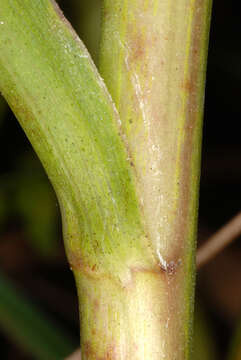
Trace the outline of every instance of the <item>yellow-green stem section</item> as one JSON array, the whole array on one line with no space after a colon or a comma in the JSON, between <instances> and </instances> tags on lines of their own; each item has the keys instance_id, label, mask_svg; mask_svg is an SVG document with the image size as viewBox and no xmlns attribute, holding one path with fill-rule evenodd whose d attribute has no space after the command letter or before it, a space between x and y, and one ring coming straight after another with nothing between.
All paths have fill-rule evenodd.
<instances>
[{"instance_id":1,"label":"yellow-green stem section","mask_svg":"<svg viewBox=\"0 0 241 360\"><path fill-rule=\"evenodd\" d=\"M192 329L192 321L195 263L194 254L198 196L202 119L207 48L211 6L211 0L104 0L100 64L100 70L119 112L122 122L122 130L125 135L129 151L129 157L135 173L135 184L144 224L144 228L160 266L169 276L161 280L159 303L162 320L159 324L159 332L161 339L157 359L190 359L190 341ZM144 351L137 359L153 359L155 352L153 347L153 353Z\"/></svg>"},{"instance_id":2,"label":"yellow-green stem section","mask_svg":"<svg viewBox=\"0 0 241 360\"><path fill-rule=\"evenodd\" d=\"M174 295L180 298L178 282L180 278L179 276L175 279L162 272L142 271L139 269L133 269L130 281L124 285L117 282L111 277L103 277L100 279L94 279L84 274L77 276L77 280L80 302L81 339L82 359L95 360L109 359L114 360L137 360L184 359L181 355L176 343L176 338L178 331L182 331L182 319L176 315L177 307L172 307L172 312L168 306L167 298L162 295L168 292L168 287L172 285L176 290ZM168 337L164 334L172 332L172 336ZM175 328L171 325L175 323Z\"/></svg>"}]
</instances>

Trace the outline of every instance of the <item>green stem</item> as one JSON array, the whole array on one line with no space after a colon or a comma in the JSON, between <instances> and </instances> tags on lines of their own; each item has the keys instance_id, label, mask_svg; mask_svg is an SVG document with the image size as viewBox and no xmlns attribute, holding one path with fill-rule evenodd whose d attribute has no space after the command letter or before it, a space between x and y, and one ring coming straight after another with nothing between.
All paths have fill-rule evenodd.
<instances>
[{"instance_id":1,"label":"green stem","mask_svg":"<svg viewBox=\"0 0 241 360\"><path fill-rule=\"evenodd\" d=\"M186 359L190 357L191 320L192 316L195 266L194 257L198 191L199 182L201 131L208 37L211 5L211 1L169 0L164 2L159 0L105 0L103 10L102 36L100 60L100 71L114 100L122 120L122 128L128 144L129 154L135 173L135 184L142 211L145 230L154 252L159 260L160 266L166 275L159 279L159 299L155 305L160 311L158 332L160 336L159 349L149 347L151 337L153 332L152 328L138 341L144 345L135 351L136 359ZM141 334L141 327L137 330Z\"/></svg>"},{"instance_id":2,"label":"green stem","mask_svg":"<svg viewBox=\"0 0 241 360\"><path fill-rule=\"evenodd\" d=\"M198 0L168 0L105 1L103 12L103 30L101 58L101 72L116 103L120 117L86 50L71 29L53 1L1 0L0 62L1 68L0 89L14 111L43 163L56 191L61 207L65 241L68 257L75 274L80 300L81 334L83 360L110 359L132 360L189 359L194 269L194 243L197 212L197 196L199 173L201 126L207 37L210 2Z\"/></svg>"}]
</instances>

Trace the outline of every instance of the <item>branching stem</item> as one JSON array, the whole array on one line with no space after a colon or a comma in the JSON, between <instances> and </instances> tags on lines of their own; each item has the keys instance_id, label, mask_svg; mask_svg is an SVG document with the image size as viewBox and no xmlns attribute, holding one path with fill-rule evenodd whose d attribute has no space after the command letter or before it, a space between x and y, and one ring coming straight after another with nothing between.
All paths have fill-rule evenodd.
<instances>
[{"instance_id":1,"label":"branching stem","mask_svg":"<svg viewBox=\"0 0 241 360\"><path fill-rule=\"evenodd\" d=\"M79 299L81 327L81 350L83 360L109 359L114 360L190 360L195 270L195 241L198 199L202 119L211 0L104 0L100 65L100 77L87 51L53 0L0 0L1 27L0 36L0 89L19 120L40 158L57 193L62 213L64 237L67 255L75 276Z\"/></svg>"}]
</instances>

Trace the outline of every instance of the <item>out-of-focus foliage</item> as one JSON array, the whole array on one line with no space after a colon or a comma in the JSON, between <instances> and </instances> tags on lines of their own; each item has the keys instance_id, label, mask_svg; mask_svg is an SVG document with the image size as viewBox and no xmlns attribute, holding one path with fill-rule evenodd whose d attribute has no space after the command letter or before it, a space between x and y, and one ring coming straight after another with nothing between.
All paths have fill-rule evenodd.
<instances>
[{"instance_id":1,"label":"out-of-focus foliage","mask_svg":"<svg viewBox=\"0 0 241 360\"><path fill-rule=\"evenodd\" d=\"M194 348L192 360L216 360L217 358L216 348L215 341L210 324L206 315L200 303L196 302L195 306L194 325L194 338L193 336L194 342L193 346Z\"/></svg>"},{"instance_id":2,"label":"out-of-focus foliage","mask_svg":"<svg viewBox=\"0 0 241 360\"><path fill-rule=\"evenodd\" d=\"M69 338L57 325L52 323L40 309L35 306L16 290L9 280L4 277L3 274L0 274L0 327L4 329L4 332L8 334L9 338L13 340L23 348L28 353L32 354L33 358L39 360L61 360L74 350L75 346Z\"/></svg>"},{"instance_id":3,"label":"out-of-focus foliage","mask_svg":"<svg viewBox=\"0 0 241 360\"><path fill-rule=\"evenodd\" d=\"M0 127L4 119L4 117L7 111L8 107L6 102L2 96L0 94Z\"/></svg>"},{"instance_id":4,"label":"out-of-focus foliage","mask_svg":"<svg viewBox=\"0 0 241 360\"><path fill-rule=\"evenodd\" d=\"M239 323L235 332L232 343L231 343L228 360L241 360L241 322L239 319Z\"/></svg>"},{"instance_id":5,"label":"out-of-focus foliage","mask_svg":"<svg viewBox=\"0 0 241 360\"><path fill-rule=\"evenodd\" d=\"M3 231L6 223L11 217L21 219L22 226L27 240L29 241L34 250L43 256L54 256L58 251L58 230L58 211L57 202L52 188L43 170L35 156L28 152L22 156L19 160L14 171L3 175L0 178L0 224L1 226L0 235Z\"/></svg>"},{"instance_id":6,"label":"out-of-focus foliage","mask_svg":"<svg viewBox=\"0 0 241 360\"><path fill-rule=\"evenodd\" d=\"M58 250L58 214L59 216L57 201L53 190L42 169L39 169L39 163L30 158L25 157L18 168L15 180L15 185L17 184L15 195L15 199L16 209L23 218L26 234L32 243L32 246L43 255L54 255ZM59 240L61 238L59 233Z\"/></svg>"}]
</instances>

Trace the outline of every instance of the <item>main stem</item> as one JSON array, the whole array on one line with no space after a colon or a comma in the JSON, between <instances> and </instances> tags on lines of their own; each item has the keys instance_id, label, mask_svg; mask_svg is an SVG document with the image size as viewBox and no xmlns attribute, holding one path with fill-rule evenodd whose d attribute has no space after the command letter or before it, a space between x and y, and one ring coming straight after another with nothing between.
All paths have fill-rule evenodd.
<instances>
[{"instance_id":1,"label":"main stem","mask_svg":"<svg viewBox=\"0 0 241 360\"><path fill-rule=\"evenodd\" d=\"M128 145L128 158L135 172L135 185L142 213L142 219L146 235L149 241L152 253L156 261L156 268L129 266L130 280L117 283L111 273L108 277L94 277L76 271L80 300L82 331L82 353L84 359L141 359L190 359L195 263L194 259L200 160L202 118L207 48L211 1L171 0L165 2L160 0L138 1L105 0L103 8L102 33L100 60L100 70L119 112L122 123L121 127Z\"/></svg>"},{"instance_id":2,"label":"main stem","mask_svg":"<svg viewBox=\"0 0 241 360\"><path fill-rule=\"evenodd\" d=\"M12 108L39 156L57 193L61 208L66 251L76 279L80 303L82 360L168 360L190 358L190 349L195 267L194 257L200 158L201 126L210 4L210 0L104 0L100 70L114 101L115 105L84 47L65 19L53 0L1 0L0 5L0 90Z\"/></svg>"}]
</instances>

